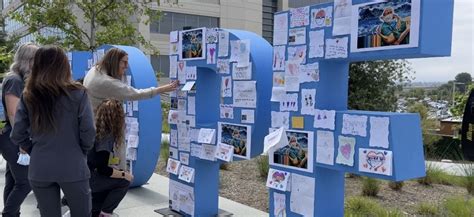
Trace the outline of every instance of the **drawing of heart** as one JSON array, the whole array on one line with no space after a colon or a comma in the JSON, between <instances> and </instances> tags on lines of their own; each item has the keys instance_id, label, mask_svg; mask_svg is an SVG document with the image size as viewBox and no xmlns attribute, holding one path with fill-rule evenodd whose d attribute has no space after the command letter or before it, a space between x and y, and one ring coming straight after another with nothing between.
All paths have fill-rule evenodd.
<instances>
[{"instance_id":1,"label":"drawing of heart","mask_svg":"<svg viewBox=\"0 0 474 217\"><path fill-rule=\"evenodd\" d=\"M183 70L184 66L184 62L179 62L178 65L181 71Z\"/></svg>"},{"instance_id":2,"label":"drawing of heart","mask_svg":"<svg viewBox=\"0 0 474 217\"><path fill-rule=\"evenodd\" d=\"M377 171L376 170L385 163L386 158L383 152L369 151L366 156L366 160L370 167L369 169Z\"/></svg>"},{"instance_id":3,"label":"drawing of heart","mask_svg":"<svg viewBox=\"0 0 474 217\"><path fill-rule=\"evenodd\" d=\"M349 144L345 144L341 146L340 149L340 150L342 154L345 159L350 159L351 149L351 145Z\"/></svg>"}]
</instances>

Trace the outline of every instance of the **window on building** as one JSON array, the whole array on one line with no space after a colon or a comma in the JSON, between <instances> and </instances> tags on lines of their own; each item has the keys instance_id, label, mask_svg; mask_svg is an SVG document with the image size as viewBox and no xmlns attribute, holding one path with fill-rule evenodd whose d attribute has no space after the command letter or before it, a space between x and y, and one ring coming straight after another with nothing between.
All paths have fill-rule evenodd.
<instances>
[{"instance_id":1,"label":"window on building","mask_svg":"<svg viewBox=\"0 0 474 217\"><path fill-rule=\"evenodd\" d=\"M278 1L276 0L263 0L262 3L262 36L270 43L272 43L273 39L273 17L278 8Z\"/></svg>"},{"instance_id":2,"label":"window on building","mask_svg":"<svg viewBox=\"0 0 474 217\"><path fill-rule=\"evenodd\" d=\"M165 55L152 55L151 58L151 63L153 68L155 72L157 72L161 73L160 76L165 77L169 77L169 66L170 68L169 61L169 56Z\"/></svg>"},{"instance_id":3,"label":"window on building","mask_svg":"<svg viewBox=\"0 0 474 217\"><path fill-rule=\"evenodd\" d=\"M289 8L295 8L307 6L323 3L333 2L333 0L299 0L297 1L288 1L288 4Z\"/></svg>"},{"instance_id":4,"label":"window on building","mask_svg":"<svg viewBox=\"0 0 474 217\"><path fill-rule=\"evenodd\" d=\"M215 27L219 27L219 18L215 17L204 16L188 14L169 12L163 12L160 20L156 20L150 23L150 32L153 33L168 34L172 31L181 30L185 27L195 28L204 27L212 28Z\"/></svg>"}]
</instances>

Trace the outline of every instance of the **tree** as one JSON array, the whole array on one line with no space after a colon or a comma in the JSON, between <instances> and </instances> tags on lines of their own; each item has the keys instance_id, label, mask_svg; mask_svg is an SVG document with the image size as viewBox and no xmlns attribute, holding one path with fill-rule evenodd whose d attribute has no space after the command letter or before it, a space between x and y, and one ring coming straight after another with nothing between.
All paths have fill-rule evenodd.
<instances>
[{"instance_id":1,"label":"tree","mask_svg":"<svg viewBox=\"0 0 474 217\"><path fill-rule=\"evenodd\" d=\"M378 61L353 63L350 67L349 86L349 108L359 110L394 111L397 109L397 91L401 91L403 86L404 85L412 80L412 71L408 62L404 60L389 60L387 61Z\"/></svg>"},{"instance_id":2,"label":"tree","mask_svg":"<svg viewBox=\"0 0 474 217\"><path fill-rule=\"evenodd\" d=\"M1 28L0 31L0 83L2 79L3 81L4 74L9 71L10 64L11 64L13 59L14 53L14 49L16 42L17 44L18 39L14 37L8 38L6 33L2 30L5 28ZM4 19L0 20L1 25L4 26L4 24L3 20Z\"/></svg>"},{"instance_id":3,"label":"tree","mask_svg":"<svg viewBox=\"0 0 474 217\"><path fill-rule=\"evenodd\" d=\"M462 93L464 93L467 88L472 82L472 78L471 74L466 72L461 72L463 73L458 73L455 77L455 82L462 83L465 85L458 85L458 90Z\"/></svg>"},{"instance_id":4,"label":"tree","mask_svg":"<svg viewBox=\"0 0 474 217\"><path fill-rule=\"evenodd\" d=\"M28 26L28 33L34 34L38 43L43 44L58 43L67 49L82 50L93 50L103 44L141 45L153 53L157 52L156 48L142 36L135 25L140 23L147 24L152 20L157 19L160 13L152 8L154 5L158 5L160 1L147 0L127 1L105 0L89 0L81 1L59 0L52 1L32 0L23 0L23 10L18 10L10 14L12 18ZM64 32L63 36L44 36L38 32L46 29L56 29ZM83 20L78 19L77 15L83 17Z\"/></svg>"},{"instance_id":5,"label":"tree","mask_svg":"<svg viewBox=\"0 0 474 217\"><path fill-rule=\"evenodd\" d=\"M415 103L409 107L407 112L416 113L420 114L422 132L423 136L423 142L425 146L426 149L428 149L438 141L442 138L439 136L432 135L430 134L430 130L436 129L438 126L437 122L435 119L431 119L429 118L428 109L423 103Z\"/></svg>"},{"instance_id":6,"label":"tree","mask_svg":"<svg viewBox=\"0 0 474 217\"><path fill-rule=\"evenodd\" d=\"M470 84L467 89L468 91L461 93L459 93L455 95L455 99L454 106L450 108L450 110L453 116L456 117L462 118L464 113L465 106L466 106L469 95L471 90L474 90L474 84Z\"/></svg>"}]
</instances>

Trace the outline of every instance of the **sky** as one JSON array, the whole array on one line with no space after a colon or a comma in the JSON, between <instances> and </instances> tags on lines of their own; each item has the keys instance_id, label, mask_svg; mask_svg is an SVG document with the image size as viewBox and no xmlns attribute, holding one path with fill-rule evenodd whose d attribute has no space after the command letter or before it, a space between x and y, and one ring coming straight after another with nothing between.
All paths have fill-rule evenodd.
<instances>
[{"instance_id":1,"label":"sky","mask_svg":"<svg viewBox=\"0 0 474 217\"><path fill-rule=\"evenodd\" d=\"M415 81L424 82L446 82L450 80L454 80L455 75L461 72L469 72L474 78L474 48L473 37L474 21L473 17L474 9L474 0L454 0L455 4L454 9L453 34L452 49L451 57L418 59L414 60L408 60L412 63L412 67L415 72ZM443 19L441 16L435 19ZM439 1L437 0L429 0L432 1Z\"/></svg>"}]
</instances>

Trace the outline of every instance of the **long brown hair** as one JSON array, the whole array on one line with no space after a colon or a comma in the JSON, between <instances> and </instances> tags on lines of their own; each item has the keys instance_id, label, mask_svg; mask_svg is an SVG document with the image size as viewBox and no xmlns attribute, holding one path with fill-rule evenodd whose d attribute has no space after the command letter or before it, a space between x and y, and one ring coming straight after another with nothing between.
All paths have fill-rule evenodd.
<instances>
[{"instance_id":1,"label":"long brown hair","mask_svg":"<svg viewBox=\"0 0 474 217\"><path fill-rule=\"evenodd\" d=\"M27 80L25 89L23 95L26 106L31 114L31 126L33 131L39 133L47 133L57 130L56 119L54 116L54 108L57 101L61 96L65 95L69 97L69 90L85 89L83 86L73 81L71 75L71 71L68 59L66 55L62 49L56 46L45 46L40 48L39 48L35 55L31 75Z\"/></svg>"},{"instance_id":2,"label":"long brown hair","mask_svg":"<svg viewBox=\"0 0 474 217\"><path fill-rule=\"evenodd\" d=\"M125 121L125 117L122 103L115 99L106 99L97 107L95 115L96 119L96 141L100 141L108 136L113 136L114 140L117 147L123 144L124 140Z\"/></svg>"},{"instance_id":3,"label":"long brown hair","mask_svg":"<svg viewBox=\"0 0 474 217\"><path fill-rule=\"evenodd\" d=\"M113 48L107 51L107 52L100 61L97 65L98 70L99 70L114 78L119 79L121 79L121 75L119 75L119 69L120 61L123 57L128 55L126 52L118 48Z\"/></svg>"}]
</instances>

